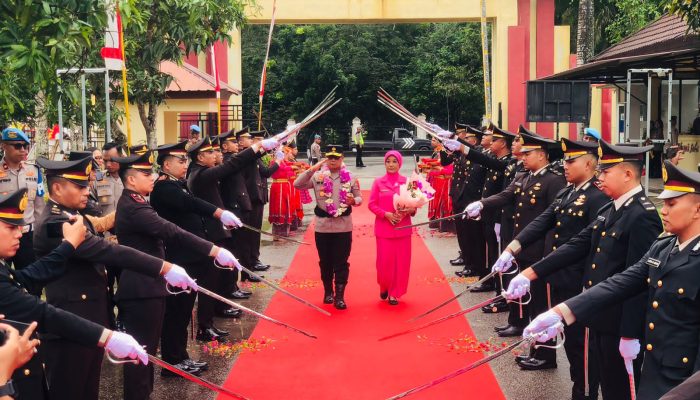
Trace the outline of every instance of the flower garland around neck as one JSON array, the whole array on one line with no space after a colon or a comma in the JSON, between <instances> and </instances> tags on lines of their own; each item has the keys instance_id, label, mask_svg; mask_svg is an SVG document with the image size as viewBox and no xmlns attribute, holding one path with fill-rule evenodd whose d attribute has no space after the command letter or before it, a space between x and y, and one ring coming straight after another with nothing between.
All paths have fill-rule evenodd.
<instances>
[{"instance_id":1,"label":"flower garland around neck","mask_svg":"<svg viewBox=\"0 0 700 400\"><path fill-rule=\"evenodd\" d=\"M321 197L325 197L326 211L329 214L334 217L338 217L344 214L348 207L347 200L348 195L351 189L351 184L352 176L343 163L339 172L339 177L341 185L339 192L338 200L340 204L336 205L332 197L333 195L333 182L330 169L325 164L321 169L317 176L316 180L324 185L319 193Z\"/></svg>"}]
</instances>

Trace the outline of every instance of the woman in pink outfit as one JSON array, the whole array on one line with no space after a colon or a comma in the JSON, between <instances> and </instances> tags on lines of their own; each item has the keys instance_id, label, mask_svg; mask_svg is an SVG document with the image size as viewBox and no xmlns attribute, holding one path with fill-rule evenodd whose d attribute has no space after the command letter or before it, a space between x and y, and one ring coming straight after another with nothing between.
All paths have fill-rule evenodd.
<instances>
[{"instance_id":1,"label":"woman in pink outfit","mask_svg":"<svg viewBox=\"0 0 700 400\"><path fill-rule=\"evenodd\" d=\"M394 194L399 194L400 185L406 183L407 178L399 174L402 163L402 157L400 153L392 150L386 153L384 159L386 171L385 175L375 180L372 187L368 208L376 215L375 226L375 233L377 245L377 280L380 287L380 296L382 300L389 298L389 304L394 305L398 304L398 298L407 292L411 255L411 241L412 229L397 230L393 228L411 225L411 215L415 215L416 209L408 209L396 210L393 205Z\"/></svg>"}]
</instances>

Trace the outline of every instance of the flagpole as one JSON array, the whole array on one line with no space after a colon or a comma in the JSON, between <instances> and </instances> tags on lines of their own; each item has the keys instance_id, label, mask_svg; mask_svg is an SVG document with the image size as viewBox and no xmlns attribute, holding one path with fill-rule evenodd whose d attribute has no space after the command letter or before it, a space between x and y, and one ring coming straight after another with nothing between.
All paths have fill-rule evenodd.
<instances>
[{"instance_id":1,"label":"flagpole","mask_svg":"<svg viewBox=\"0 0 700 400\"><path fill-rule=\"evenodd\" d=\"M271 20L268 36L268 40L267 45L265 59L263 65L261 77L259 96L258 128L258 130L262 130L262 120L263 100L266 81L266 76L267 66L271 44L272 35L275 23L276 7L276 0L273 0L273 4Z\"/></svg>"},{"instance_id":2,"label":"flagpole","mask_svg":"<svg viewBox=\"0 0 700 400\"><path fill-rule=\"evenodd\" d=\"M127 133L127 148L131 147L132 140L132 135L130 123L129 103L128 90L128 86L126 64L125 49L124 44L123 33L123 29L120 17L118 26L119 28L119 36L120 46L122 54L122 78L125 113ZM119 9L117 5L117 14L119 14Z\"/></svg>"},{"instance_id":3,"label":"flagpole","mask_svg":"<svg viewBox=\"0 0 700 400\"><path fill-rule=\"evenodd\" d=\"M215 88L217 103L217 133L219 136L222 132L221 119L221 103L220 82L218 70L216 64L216 58L215 53L214 46L213 43L210 47L212 64L212 70L214 74L215 80Z\"/></svg>"}]
</instances>

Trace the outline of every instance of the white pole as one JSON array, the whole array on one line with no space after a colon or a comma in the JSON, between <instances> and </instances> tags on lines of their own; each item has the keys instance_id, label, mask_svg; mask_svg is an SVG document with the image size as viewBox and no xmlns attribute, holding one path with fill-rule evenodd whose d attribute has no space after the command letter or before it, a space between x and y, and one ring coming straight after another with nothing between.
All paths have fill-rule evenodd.
<instances>
[{"instance_id":1,"label":"white pole","mask_svg":"<svg viewBox=\"0 0 700 400\"><path fill-rule=\"evenodd\" d=\"M109 81L110 83L108 69L105 69L105 96L106 122L105 139L105 143L111 142L111 112L110 103L109 88L110 90Z\"/></svg>"}]
</instances>

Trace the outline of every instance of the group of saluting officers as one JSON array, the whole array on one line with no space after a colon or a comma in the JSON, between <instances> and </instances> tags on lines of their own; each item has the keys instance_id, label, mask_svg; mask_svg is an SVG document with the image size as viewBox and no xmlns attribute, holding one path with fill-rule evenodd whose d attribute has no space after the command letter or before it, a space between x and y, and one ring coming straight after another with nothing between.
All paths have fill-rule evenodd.
<instances>
[{"instance_id":1,"label":"group of saluting officers","mask_svg":"<svg viewBox=\"0 0 700 400\"><path fill-rule=\"evenodd\" d=\"M101 364L106 350L114 357L139 360L124 365L124 399L148 399L153 389L154 369L147 356L160 350L164 361L196 376L208 368L206 363L190 359L187 350L188 328L199 284L225 297L240 299L252 295L237 286L240 271L242 280L255 280L241 269L260 271L270 267L259 262L260 230L267 193L266 177L275 172L277 163L261 164L261 158L282 146L276 138L263 139L261 132L240 131L157 147L154 152L143 146L134 146L127 157L111 142L104 147L104 174L92 152L72 152L64 162L38 158L35 165L24 162L31 142L23 132L11 127L2 132L3 157L0 172L0 314L5 319L0 321L22 332L37 330L41 335L40 351L28 363L17 369L9 382L0 382L0 395L20 395L22 399L98 399ZM222 340L229 334L213 324L214 316L233 318L241 311L205 296L198 297L198 341ZM113 316L116 303L123 332L116 329ZM119 280L113 296L110 287L110 275ZM158 177L153 176L154 164L158 165Z\"/></svg>"},{"instance_id":2,"label":"group of saluting officers","mask_svg":"<svg viewBox=\"0 0 700 400\"><path fill-rule=\"evenodd\" d=\"M635 377L636 397L641 400L659 399L700 368L700 274L694 266L700 258L700 174L682 170L668 160L664 162L664 191L657 197L665 202L659 214L641 184L645 155L651 148L608 144L594 129L587 128L583 141L546 139L520 125L517 135L492 125L479 129L458 124L455 138L443 131L441 164L454 166L450 195L455 210L464 210L456 225L460 256L452 263L465 265L458 275L486 277L491 271L499 274L471 290L475 292L493 291L504 298L482 308L485 313L509 312L507 325L493 328L502 337L523 335L552 346L563 330L566 339L563 345L570 365L573 399L597 399L600 390L604 399L632 399L631 376ZM529 354L519 355L515 360L524 371L556 368L556 350L549 346L535 346Z\"/></svg>"}]
</instances>

